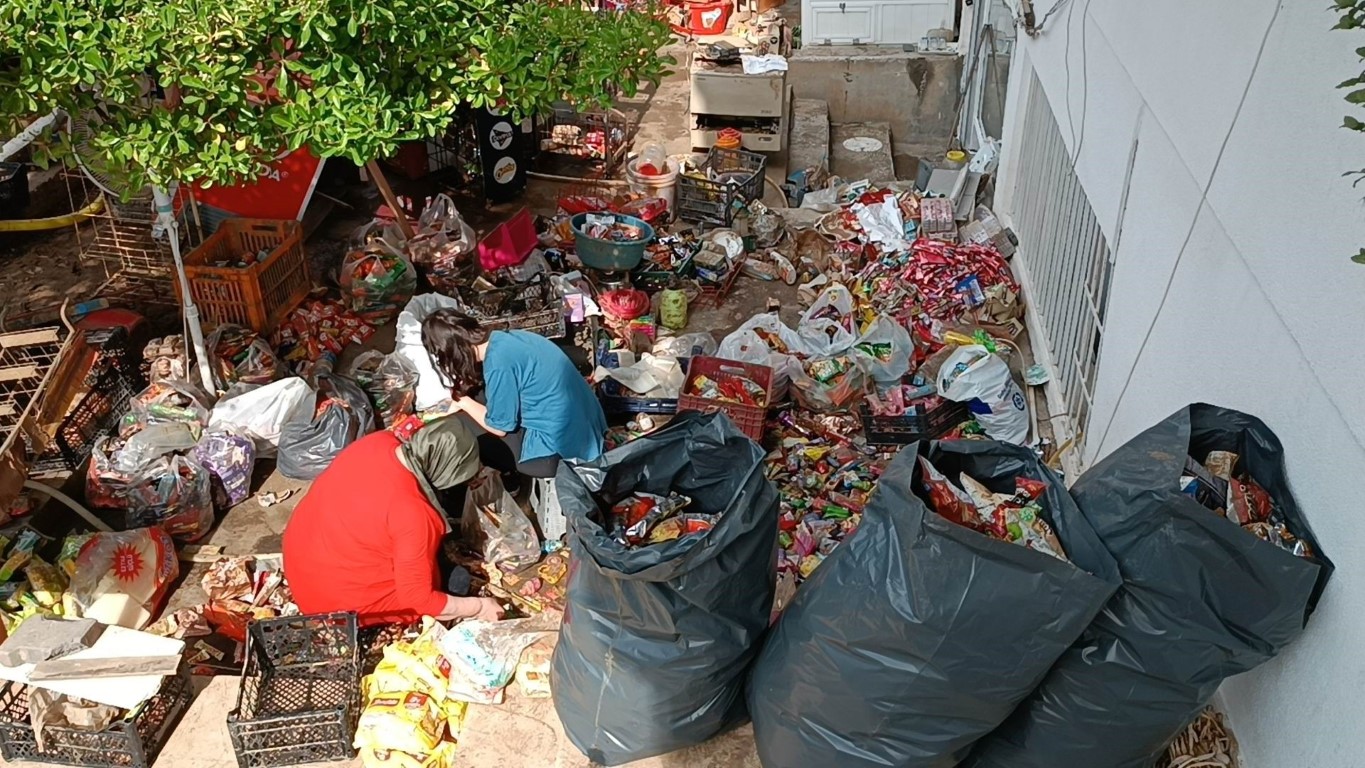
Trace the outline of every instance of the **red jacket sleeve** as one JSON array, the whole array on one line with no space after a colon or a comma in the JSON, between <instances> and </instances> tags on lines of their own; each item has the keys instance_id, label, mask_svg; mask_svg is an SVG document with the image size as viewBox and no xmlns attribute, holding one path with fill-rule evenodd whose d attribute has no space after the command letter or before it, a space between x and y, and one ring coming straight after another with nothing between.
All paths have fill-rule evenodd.
<instances>
[{"instance_id":1,"label":"red jacket sleeve","mask_svg":"<svg viewBox=\"0 0 1365 768\"><path fill-rule=\"evenodd\" d=\"M392 538L395 597L399 605L421 615L435 616L444 611L448 596L435 588L438 582L437 555L444 532L439 513L429 505L401 504L389 511L389 531Z\"/></svg>"}]
</instances>

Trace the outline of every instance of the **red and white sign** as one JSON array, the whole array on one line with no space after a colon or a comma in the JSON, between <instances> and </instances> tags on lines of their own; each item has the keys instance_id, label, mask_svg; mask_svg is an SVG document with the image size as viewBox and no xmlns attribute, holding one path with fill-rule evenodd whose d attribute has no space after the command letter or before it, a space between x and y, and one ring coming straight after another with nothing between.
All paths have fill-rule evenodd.
<instances>
[{"instance_id":1,"label":"red and white sign","mask_svg":"<svg viewBox=\"0 0 1365 768\"><path fill-rule=\"evenodd\" d=\"M280 156L256 180L231 186L196 187L195 196L200 203L222 210L239 217L265 219L302 219L322 169L324 163L305 147Z\"/></svg>"}]
</instances>

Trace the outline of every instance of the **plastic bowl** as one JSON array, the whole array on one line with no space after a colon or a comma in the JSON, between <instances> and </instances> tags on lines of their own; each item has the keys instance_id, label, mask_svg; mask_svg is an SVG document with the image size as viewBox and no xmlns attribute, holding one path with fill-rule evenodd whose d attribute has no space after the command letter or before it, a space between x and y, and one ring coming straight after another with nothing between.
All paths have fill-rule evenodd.
<instances>
[{"instance_id":1,"label":"plastic bowl","mask_svg":"<svg viewBox=\"0 0 1365 768\"><path fill-rule=\"evenodd\" d=\"M571 222L575 237L575 249L578 257L586 267L611 272L632 270L643 261L647 245L655 238L655 232L651 225L638 218L624 214L613 213L583 214L574 215ZM603 216L608 215L613 216L617 222L639 228L645 234L640 240L627 242L598 239L584 233L583 228L589 215Z\"/></svg>"}]
</instances>

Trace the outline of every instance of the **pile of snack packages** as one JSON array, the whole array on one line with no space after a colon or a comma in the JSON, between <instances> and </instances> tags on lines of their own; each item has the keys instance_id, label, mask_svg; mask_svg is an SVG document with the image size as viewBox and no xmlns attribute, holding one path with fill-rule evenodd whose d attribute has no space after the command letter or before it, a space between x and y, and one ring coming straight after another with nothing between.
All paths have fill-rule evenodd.
<instances>
[{"instance_id":1,"label":"pile of snack packages","mask_svg":"<svg viewBox=\"0 0 1365 768\"><path fill-rule=\"evenodd\" d=\"M366 767L402 765L417 768L454 768L455 753L469 703L501 704L506 686L515 679L526 697L548 697L549 666L553 638L562 617L558 612L548 612L532 618L494 622L464 621L448 629L431 619L382 649L382 658L372 672L361 681L364 703L354 742Z\"/></svg>"},{"instance_id":2,"label":"pile of snack packages","mask_svg":"<svg viewBox=\"0 0 1365 768\"><path fill-rule=\"evenodd\" d=\"M1265 489L1254 480L1244 468L1239 467L1239 454L1226 451L1211 451L1202 463L1188 456L1181 479L1182 491L1213 511L1260 538L1299 557L1315 557L1311 545L1290 532L1283 512Z\"/></svg>"}]
</instances>

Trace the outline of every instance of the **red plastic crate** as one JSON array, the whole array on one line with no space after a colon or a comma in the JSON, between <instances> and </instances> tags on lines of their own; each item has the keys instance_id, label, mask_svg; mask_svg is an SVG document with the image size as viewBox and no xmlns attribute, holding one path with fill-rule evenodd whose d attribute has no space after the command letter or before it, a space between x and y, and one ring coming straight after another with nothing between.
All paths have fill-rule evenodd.
<instances>
[{"instance_id":1,"label":"red plastic crate","mask_svg":"<svg viewBox=\"0 0 1365 768\"><path fill-rule=\"evenodd\" d=\"M772 386L773 372L772 367L712 357L699 356L692 358L677 408L679 412L694 411L708 413L725 412L742 432L757 442L762 442L767 408L772 405ZM735 403L727 403L691 394L695 380L702 375L718 382L725 379L748 378L765 389L764 408Z\"/></svg>"},{"instance_id":2,"label":"red plastic crate","mask_svg":"<svg viewBox=\"0 0 1365 768\"><path fill-rule=\"evenodd\" d=\"M538 240L533 219L528 209L523 208L479 242L477 248L480 264L484 270L490 272L502 267L518 265L524 262L537 245Z\"/></svg>"}]
</instances>

